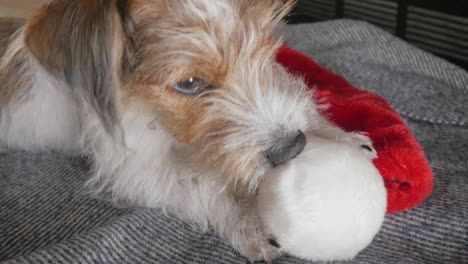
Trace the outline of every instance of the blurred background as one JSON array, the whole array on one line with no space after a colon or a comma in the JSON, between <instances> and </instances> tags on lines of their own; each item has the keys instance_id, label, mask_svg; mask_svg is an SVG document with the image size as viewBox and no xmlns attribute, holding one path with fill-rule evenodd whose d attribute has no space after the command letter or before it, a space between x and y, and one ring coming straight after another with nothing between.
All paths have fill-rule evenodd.
<instances>
[{"instance_id":1,"label":"blurred background","mask_svg":"<svg viewBox=\"0 0 468 264\"><path fill-rule=\"evenodd\" d=\"M289 23L306 23L341 18L349 18L368 21L401 38L415 45L468 69L468 0L299 0L296 8L289 18ZM28 17L44 0L0 0L0 17Z\"/></svg>"},{"instance_id":2,"label":"blurred background","mask_svg":"<svg viewBox=\"0 0 468 264\"><path fill-rule=\"evenodd\" d=\"M290 23L299 23L319 21L340 18L349 18L368 21L401 38L406 40L414 45L443 57L463 67L468 70L468 0L300 0L290 19Z\"/></svg>"},{"instance_id":3,"label":"blurred background","mask_svg":"<svg viewBox=\"0 0 468 264\"><path fill-rule=\"evenodd\" d=\"M19 18L26 17L30 16L33 12L41 3L45 2L45 0L0 0L0 17L15 17Z\"/></svg>"}]
</instances>

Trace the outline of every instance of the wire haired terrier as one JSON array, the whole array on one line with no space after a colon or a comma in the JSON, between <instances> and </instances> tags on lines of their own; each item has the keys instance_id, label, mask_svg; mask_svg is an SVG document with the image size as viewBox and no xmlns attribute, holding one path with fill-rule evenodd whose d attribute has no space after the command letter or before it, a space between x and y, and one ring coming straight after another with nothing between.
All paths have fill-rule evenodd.
<instances>
[{"instance_id":1,"label":"wire haired terrier","mask_svg":"<svg viewBox=\"0 0 468 264\"><path fill-rule=\"evenodd\" d=\"M305 146L307 133L338 139L348 144L372 146L370 140L361 134L344 132L321 115L321 106L313 100L302 79L289 73L275 61L275 55L282 42L279 28L285 16L294 5L294 1L263 0L50 0L15 35L0 65L0 148L32 151L51 150L92 157L93 175L89 182L95 191L110 193L114 199L144 206L164 208L184 219L206 228L211 225L219 235L250 260L271 260L281 254L281 249L264 228L257 214L255 197L259 183L270 168L287 162L299 155Z\"/></svg>"}]
</instances>

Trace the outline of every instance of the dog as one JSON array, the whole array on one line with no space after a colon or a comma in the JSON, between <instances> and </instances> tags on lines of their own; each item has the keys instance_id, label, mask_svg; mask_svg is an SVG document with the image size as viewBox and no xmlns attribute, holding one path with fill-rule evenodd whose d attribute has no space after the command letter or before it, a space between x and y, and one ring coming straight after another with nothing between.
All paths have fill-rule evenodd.
<instances>
[{"instance_id":1,"label":"dog","mask_svg":"<svg viewBox=\"0 0 468 264\"><path fill-rule=\"evenodd\" d=\"M311 133L370 150L371 155L376 154L369 139L360 133L347 133L327 120L322 113L323 106L313 100L302 79L288 72L275 61L275 53L284 41L281 32L284 19L293 7L294 1L262 0L51 0L40 8L15 35L0 65L0 145L4 150L15 149L30 151L52 150L75 155L89 156L93 162L93 175L87 184L97 193L108 193L117 201L124 201L141 206L162 208L205 229L211 227L236 250L251 261L260 260L270 261L281 255L281 248L268 233L257 214L255 197L260 183L270 169L290 161L300 154L307 143L305 134Z\"/></svg>"}]
</instances>

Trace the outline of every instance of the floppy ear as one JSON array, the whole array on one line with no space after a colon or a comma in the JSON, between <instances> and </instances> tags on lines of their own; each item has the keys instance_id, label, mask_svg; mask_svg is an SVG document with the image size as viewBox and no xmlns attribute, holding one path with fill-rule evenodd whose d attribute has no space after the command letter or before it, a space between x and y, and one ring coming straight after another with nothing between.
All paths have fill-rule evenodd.
<instances>
[{"instance_id":1,"label":"floppy ear","mask_svg":"<svg viewBox=\"0 0 468 264\"><path fill-rule=\"evenodd\" d=\"M118 111L116 101L116 93L121 87L122 70L125 63L123 60L128 41L126 28L127 22L127 4L127 0L53 0L43 6L28 23L25 30L25 42L31 53L46 70L57 78L66 82L76 96L89 104L99 117L107 132L115 136L115 130L120 128Z\"/></svg>"}]
</instances>

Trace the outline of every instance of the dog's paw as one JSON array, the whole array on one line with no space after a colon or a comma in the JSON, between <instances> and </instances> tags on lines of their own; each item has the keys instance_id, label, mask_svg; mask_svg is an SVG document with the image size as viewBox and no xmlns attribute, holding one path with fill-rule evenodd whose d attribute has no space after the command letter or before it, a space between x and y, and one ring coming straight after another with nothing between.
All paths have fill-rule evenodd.
<instances>
[{"instance_id":1,"label":"dog's paw","mask_svg":"<svg viewBox=\"0 0 468 264\"><path fill-rule=\"evenodd\" d=\"M248 237L244 248L239 249L239 252L243 255L248 259L250 263L254 263L259 261L263 261L269 263L278 258L282 255L281 247L275 239L270 236L261 234L257 237Z\"/></svg>"},{"instance_id":2,"label":"dog's paw","mask_svg":"<svg viewBox=\"0 0 468 264\"><path fill-rule=\"evenodd\" d=\"M361 133L355 132L351 132L353 133L347 133L342 139L344 142L350 144L359 148L363 151L362 152L372 160L376 158L377 158L377 152L373 145L373 144L369 137Z\"/></svg>"},{"instance_id":3,"label":"dog's paw","mask_svg":"<svg viewBox=\"0 0 468 264\"><path fill-rule=\"evenodd\" d=\"M250 263L253 263L259 261L263 261L270 263L275 259L280 257L282 254L281 245L267 232L262 223L256 216L250 215L252 216L247 216L241 221L237 223L235 228L231 229L229 239L233 247L243 256L247 258Z\"/></svg>"}]
</instances>

